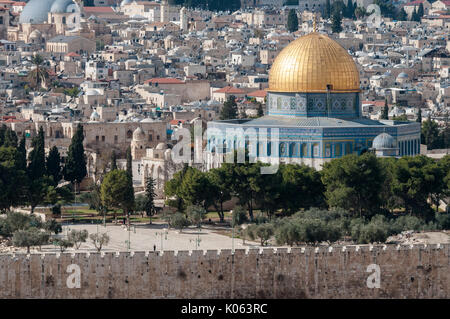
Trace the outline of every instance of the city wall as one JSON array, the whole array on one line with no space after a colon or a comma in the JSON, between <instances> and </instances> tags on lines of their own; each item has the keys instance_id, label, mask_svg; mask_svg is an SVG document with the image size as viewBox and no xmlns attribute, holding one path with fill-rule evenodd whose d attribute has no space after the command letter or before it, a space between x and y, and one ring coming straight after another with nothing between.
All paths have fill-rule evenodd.
<instances>
[{"instance_id":1,"label":"city wall","mask_svg":"<svg viewBox=\"0 0 450 319\"><path fill-rule=\"evenodd\" d=\"M150 252L31 254L10 254L0 255L0 298L450 298L450 245L381 246L311 247L286 249L236 250L234 256L230 250L208 251ZM376 269L379 265L379 288L376 287Z\"/></svg>"}]
</instances>

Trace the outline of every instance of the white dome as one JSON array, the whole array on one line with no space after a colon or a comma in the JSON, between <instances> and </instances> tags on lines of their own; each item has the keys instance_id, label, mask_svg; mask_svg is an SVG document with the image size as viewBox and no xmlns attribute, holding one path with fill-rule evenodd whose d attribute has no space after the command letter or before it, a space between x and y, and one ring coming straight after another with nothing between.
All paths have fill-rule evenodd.
<instances>
[{"instance_id":1,"label":"white dome","mask_svg":"<svg viewBox=\"0 0 450 319\"><path fill-rule=\"evenodd\" d=\"M103 94L99 91L100 90L89 88L91 89L87 89L86 94L88 96L98 96Z\"/></svg>"},{"instance_id":2,"label":"white dome","mask_svg":"<svg viewBox=\"0 0 450 319\"><path fill-rule=\"evenodd\" d=\"M139 127L133 132L133 140L137 141L141 141L145 140L145 132L141 129L143 128Z\"/></svg>"},{"instance_id":3,"label":"white dome","mask_svg":"<svg viewBox=\"0 0 450 319\"><path fill-rule=\"evenodd\" d=\"M159 143L156 148L158 150L163 150L167 148L167 145L163 143Z\"/></svg>"},{"instance_id":4,"label":"white dome","mask_svg":"<svg viewBox=\"0 0 450 319\"><path fill-rule=\"evenodd\" d=\"M91 114L90 119L92 121L98 121L100 119L100 115L95 111Z\"/></svg>"},{"instance_id":5,"label":"white dome","mask_svg":"<svg viewBox=\"0 0 450 319\"><path fill-rule=\"evenodd\" d=\"M372 147L377 150L384 149L391 149L396 148L396 143L394 138L390 135L386 133L381 133L373 140Z\"/></svg>"}]
</instances>

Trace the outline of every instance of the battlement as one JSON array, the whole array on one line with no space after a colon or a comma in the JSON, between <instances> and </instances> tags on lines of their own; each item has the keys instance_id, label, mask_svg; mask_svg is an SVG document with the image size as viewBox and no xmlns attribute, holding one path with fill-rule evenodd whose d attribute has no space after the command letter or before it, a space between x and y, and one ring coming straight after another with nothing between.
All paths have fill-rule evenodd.
<instances>
[{"instance_id":1,"label":"battlement","mask_svg":"<svg viewBox=\"0 0 450 319\"><path fill-rule=\"evenodd\" d=\"M299 254L325 254L377 252L383 252L413 250L449 250L450 244L418 244L404 245L382 244L376 244L374 245L345 245L311 246L280 248L235 249L234 255L240 257L258 255L288 254L292 255ZM131 258L135 256L156 258L157 257L179 257L224 256L229 256L233 255L232 249L226 249L222 250L183 250L177 251L167 250L162 252L158 251L126 251L104 252L78 252L80 253L69 252L59 253L61 252L47 253L49 252L25 254L27 253L14 253L0 254L0 259L3 255L12 258L29 258L32 256L39 256L42 258L59 258L63 255L69 255L73 258L90 258L90 256L97 256L101 258L105 258L105 256Z\"/></svg>"},{"instance_id":2,"label":"battlement","mask_svg":"<svg viewBox=\"0 0 450 319\"><path fill-rule=\"evenodd\" d=\"M419 245L386 245L312 246L285 248L275 248L226 250L165 251L161 252L145 251L117 252L4 254L0 256L0 298L450 298L450 244ZM367 282L370 275L376 275L379 280L379 288L369 287Z\"/></svg>"}]
</instances>

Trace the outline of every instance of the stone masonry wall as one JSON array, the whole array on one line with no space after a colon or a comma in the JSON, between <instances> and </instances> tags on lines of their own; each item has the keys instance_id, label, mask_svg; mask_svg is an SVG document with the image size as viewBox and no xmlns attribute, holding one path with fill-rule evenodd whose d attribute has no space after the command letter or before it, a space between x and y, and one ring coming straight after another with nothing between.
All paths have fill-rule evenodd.
<instances>
[{"instance_id":1,"label":"stone masonry wall","mask_svg":"<svg viewBox=\"0 0 450 319\"><path fill-rule=\"evenodd\" d=\"M0 298L450 298L450 245L417 245L413 246L359 246L335 247L250 250L236 250L233 256L230 250L214 251L166 251L161 256L158 252L82 253L0 255ZM379 265L380 288L369 288L367 283L375 271L366 269L372 264ZM78 286L70 288L68 282L76 283L76 276L80 278ZM73 270L78 267L79 272Z\"/></svg>"}]
</instances>

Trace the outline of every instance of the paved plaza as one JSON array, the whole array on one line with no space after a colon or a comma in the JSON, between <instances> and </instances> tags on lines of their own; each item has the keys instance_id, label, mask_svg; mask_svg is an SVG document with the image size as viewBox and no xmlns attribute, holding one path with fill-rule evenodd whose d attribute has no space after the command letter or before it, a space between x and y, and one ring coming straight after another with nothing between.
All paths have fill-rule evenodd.
<instances>
[{"instance_id":1,"label":"paved plaza","mask_svg":"<svg viewBox=\"0 0 450 319\"><path fill-rule=\"evenodd\" d=\"M128 231L126 227L122 225L92 225L88 224L80 225L64 225L62 235L64 236L73 229L80 230L84 229L90 233L107 233L110 237L110 243L101 250L104 251L128 251L128 241L130 241L130 251L153 251L156 247L156 250L193 250L198 249L203 250L226 249L232 249L233 245L233 239L228 236L215 233L221 228L202 228L200 231L196 228L191 228L185 229L181 232L174 229L167 229L167 224L153 224L131 225L131 231ZM244 244L242 239L234 238L234 249L260 248L259 243L246 240ZM86 242L81 245L79 251L94 252L96 250L89 237ZM42 252L56 252L60 250L53 245L47 245L42 247ZM75 251L75 248L68 248L67 252Z\"/></svg>"}]
</instances>

